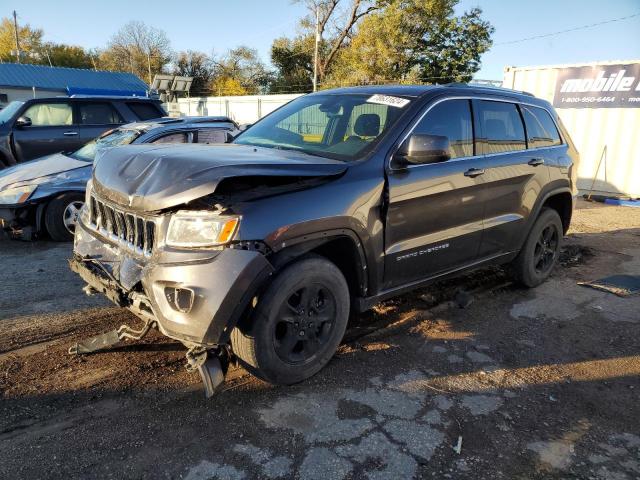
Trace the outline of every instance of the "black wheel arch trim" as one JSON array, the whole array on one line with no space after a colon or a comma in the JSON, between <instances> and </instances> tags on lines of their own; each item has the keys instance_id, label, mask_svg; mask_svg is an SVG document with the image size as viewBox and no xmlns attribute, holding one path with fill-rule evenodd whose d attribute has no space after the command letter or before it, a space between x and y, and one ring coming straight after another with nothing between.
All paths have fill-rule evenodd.
<instances>
[{"instance_id":1,"label":"black wheel arch trim","mask_svg":"<svg viewBox=\"0 0 640 480\"><path fill-rule=\"evenodd\" d=\"M521 237L517 250L518 252L523 246L531 232L532 228L540 214L545 203L552 197L561 194L568 194L571 196L572 200L571 210L573 210L575 202L573 193L569 186L562 186L553 188L538 197L538 199L531 213L529 214L525 230L526 234Z\"/></svg>"},{"instance_id":2,"label":"black wheel arch trim","mask_svg":"<svg viewBox=\"0 0 640 480\"><path fill-rule=\"evenodd\" d=\"M358 254L356 260L356 274L360 292L355 292L358 296L362 295L366 295L369 286L368 265L366 254L363 244L356 232L348 228L341 228L309 233L296 237L288 238L285 243L285 246L271 255L269 259L276 269L279 270L292 261L332 241L342 238L349 238Z\"/></svg>"}]
</instances>

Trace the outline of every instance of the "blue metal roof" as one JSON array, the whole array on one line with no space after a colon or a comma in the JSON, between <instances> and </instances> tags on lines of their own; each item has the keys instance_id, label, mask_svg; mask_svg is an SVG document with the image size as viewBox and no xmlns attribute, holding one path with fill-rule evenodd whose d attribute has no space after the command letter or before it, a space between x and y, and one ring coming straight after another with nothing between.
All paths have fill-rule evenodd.
<instances>
[{"instance_id":1,"label":"blue metal roof","mask_svg":"<svg viewBox=\"0 0 640 480\"><path fill-rule=\"evenodd\" d=\"M92 70L71 68L51 67L36 65L2 63L0 67L0 87L32 88L54 90L82 89L139 92L148 90L148 86L134 74L121 72L96 71Z\"/></svg>"}]
</instances>

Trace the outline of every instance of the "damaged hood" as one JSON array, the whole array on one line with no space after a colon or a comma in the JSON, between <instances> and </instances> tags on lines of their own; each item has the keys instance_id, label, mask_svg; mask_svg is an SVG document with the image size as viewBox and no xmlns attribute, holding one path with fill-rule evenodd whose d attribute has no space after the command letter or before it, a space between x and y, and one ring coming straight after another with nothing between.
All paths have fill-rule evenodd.
<instances>
[{"instance_id":1,"label":"damaged hood","mask_svg":"<svg viewBox=\"0 0 640 480\"><path fill-rule=\"evenodd\" d=\"M73 170L84 168L90 171L92 164L72 158L62 154L58 153L44 157L40 159L19 164L0 171L0 191L18 186L35 183L40 184L47 177L55 176Z\"/></svg>"},{"instance_id":2,"label":"damaged hood","mask_svg":"<svg viewBox=\"0 0 640 480\"><path fill-rule=\"evenodd\" d=\"M96 158L93 176L93 189L100 197L126 207L131 210L145 212L161 210L186 203L213 193L222 179L234 177L261 176L298 177L318 177L339 175L348 168L344 162L313 156L299 152L232 144L212 145L197 145L132 145L106 150Z\"/></svg>"}]
</instances>

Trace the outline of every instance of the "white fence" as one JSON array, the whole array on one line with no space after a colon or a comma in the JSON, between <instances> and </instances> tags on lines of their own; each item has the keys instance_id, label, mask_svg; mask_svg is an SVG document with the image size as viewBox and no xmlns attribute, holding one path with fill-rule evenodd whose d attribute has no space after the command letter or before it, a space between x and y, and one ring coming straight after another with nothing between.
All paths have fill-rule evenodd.
<instances>
[{"instance_id":1,"label":"white fence","mask_svg":"<svg viewBox=\"0 0 640 480\"><path fill-rule=\"evenodd\" d=\"M284 95L264 95L242 96L210 97L182 98L175 102L168 105L169 113L174 116L228 116L240 124L253 123L279 107L300 96L300 94L286 94Z\"/></svg>"}]
</instances>

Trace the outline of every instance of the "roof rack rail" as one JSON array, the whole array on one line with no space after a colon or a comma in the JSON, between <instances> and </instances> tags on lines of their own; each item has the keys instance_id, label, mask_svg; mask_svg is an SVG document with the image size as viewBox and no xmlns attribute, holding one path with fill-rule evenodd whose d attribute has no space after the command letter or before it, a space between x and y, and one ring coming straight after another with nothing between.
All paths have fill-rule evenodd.
<instances>
[{"instance_id":1,"label":"roof rack rail","mask_svg":"<svg viewBox=\"0 0 640 480\"><path fill-rule=\"evenodd\" d=\"M473 88L477 88L499 92L509 91L533 97L536 95L526 91L516 90L504 87L500 87L488 85L476 84L465 83L459 82L451 82L453 83L442 84L442 86L447 87L458 87Z\"/></svg>"},{"instance_id":2,"label":"roof rack rail","mask_svg":"<svg viewBox=\"0 0 640 480\"><path fill-rule=\"evenodd\" d=\"M129 95L107 94L73 94L68 96L66 95L60 95L60 97L73 98L79 98L83 99L85 98L89 99L96 98L121 99L149 100L155 100L151 97L147 96Z\"/></svg>"}]
</instances>

